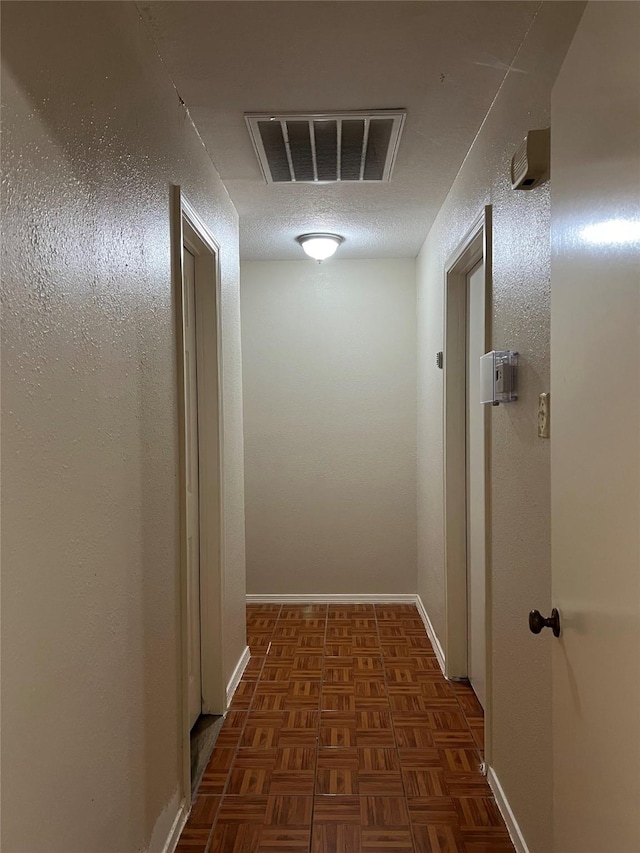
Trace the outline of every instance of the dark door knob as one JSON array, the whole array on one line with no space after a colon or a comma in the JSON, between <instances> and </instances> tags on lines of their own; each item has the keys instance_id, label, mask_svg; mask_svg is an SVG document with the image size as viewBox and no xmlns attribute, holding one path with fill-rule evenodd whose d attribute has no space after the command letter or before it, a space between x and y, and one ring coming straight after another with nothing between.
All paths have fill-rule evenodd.
<instances>
[{"instance_id":1,"label":"dark door knob","mask_svg":"<svg viewBox=\"0 0 640 853\"><path fill-rule=\"evenodd\" d=\"M552 628L555 637L560 637L560 618L559 611L553 607L551 617L544 618L538 610L532 610L529 615L529 626L532 633L539 634L545 626Z\"/></svg>"}]
</instances>

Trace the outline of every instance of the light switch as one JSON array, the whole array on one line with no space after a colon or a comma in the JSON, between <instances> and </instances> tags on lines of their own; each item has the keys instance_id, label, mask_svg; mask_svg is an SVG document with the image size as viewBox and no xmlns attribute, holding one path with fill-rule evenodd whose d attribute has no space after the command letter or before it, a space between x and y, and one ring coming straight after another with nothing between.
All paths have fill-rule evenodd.
<instances>
[{"instance_id":1,"label":"light switch","mask_svg":"<svg viewBox=\"0 0 640 853\"><path fill-rule=\"evenodd\" d=\"M546 392L539 395L538 422L538 437L545 438L550 438L550 394Z\"/></svg>"}]
</instances>

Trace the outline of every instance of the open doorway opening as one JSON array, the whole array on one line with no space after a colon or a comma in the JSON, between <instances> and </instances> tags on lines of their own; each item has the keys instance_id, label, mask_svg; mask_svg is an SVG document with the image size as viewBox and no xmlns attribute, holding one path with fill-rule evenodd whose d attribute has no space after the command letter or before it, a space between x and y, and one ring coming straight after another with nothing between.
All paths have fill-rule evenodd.
<instances>
[{"instance_id":1,"label":"open doorway opening","mask_svg":"<svg viewBox=\"0 0 640 853\"><path fill-rule=\"evenodd\" d=\"M223 677L221 614L223 553L221 476L222 455L219 246L191 205L176 187L174 202L174 276L176 284L176 338L177 344L180 462L180 560L182 677L180 702L184 797L187 802L196 789L214 745L226 708L226 694Z\"/></svg>"},{"instance_id":2,"label":"open doorway opening","mask_svg":"<svg viewBox=\"0 0 640 853\"><path fill-rule=\"evenodd\" d=\"M447 267L445 277L445 347L444 351L445 383L444 426L445 448L445 548L446 583L446 676L459 683L466 710L477 721L477 744L483 748L486 766L490 742L491 685L490 676L490 576L488 520L490 516L490 476L489 410L480 404L480 378L479 359L490 347L491 252L490 225L491 209L487 207L460 243Z\"/></svg>"}]
</instances>

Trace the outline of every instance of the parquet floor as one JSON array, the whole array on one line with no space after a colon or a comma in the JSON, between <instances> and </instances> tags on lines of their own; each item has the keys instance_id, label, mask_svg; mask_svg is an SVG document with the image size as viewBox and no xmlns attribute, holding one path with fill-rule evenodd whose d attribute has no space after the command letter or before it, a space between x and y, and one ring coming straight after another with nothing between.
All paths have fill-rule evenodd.
<instances>
[{"instance_id":1,"label":"parquet floor","mask_svg":"<svg viewBox=\"0 0 640 853\"><path fill-rule=\"evenodd\" d=\"M444 680L418 612L413 605L334 605L292 606L256 605L247 607L248 637L252 656L220 734L177 849L179 853L456 853L504 853L514 850L485 777L480 772L483 727L482 710L469 687Z\"/></svg>"}]
</instances>

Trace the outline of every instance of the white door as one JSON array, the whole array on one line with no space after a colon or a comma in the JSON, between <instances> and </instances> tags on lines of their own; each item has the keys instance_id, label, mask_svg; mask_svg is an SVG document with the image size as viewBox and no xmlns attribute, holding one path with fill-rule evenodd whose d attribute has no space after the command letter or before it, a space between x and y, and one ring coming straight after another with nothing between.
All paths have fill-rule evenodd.
<instances>
[{"instance_id":1,"label":"white door","mask_svg":"<svg viewBox=\"0 0 640 853\"><path fill-rule=\"evenodd\" d=\"M552 605L560 610L562 635L557 640L546 629L538 641L551 643L553 667L553 717L554 853L638 853L640 846L640 194L640 5L636 3L589 3L554 87L552 99L552 273L551 489L552 493Z\"/></svg>"},{"instance_id":2,"label":"white door","mask_svg":"<svg viewBox=\"0 0 640 853\"><path fill-rule=\"evenodd\" d=\"M481 704L485 706L486 683L485 660L486 647L485 624L485 412L480 400L480 357L485 353L485 291L484 264L482 260L467 276L467 315L466 421L467 492L466 496L467 550L468 675L472 686Z\"/></svg>"},{"instance_id":3,"label":"white door","mask_svg":"<svg viewBox=\"0 0 640 853\"><path fill-rule=\"evenodd\" d=\"M188 630L189 642L189 708L190 726L194 724L201 712L201 633L200 610L200 559L198 415L195 295L195 259L192 253L184 246L183 316L185 412L185 430L187 571Z\"/></svg>"}]
</instances>

